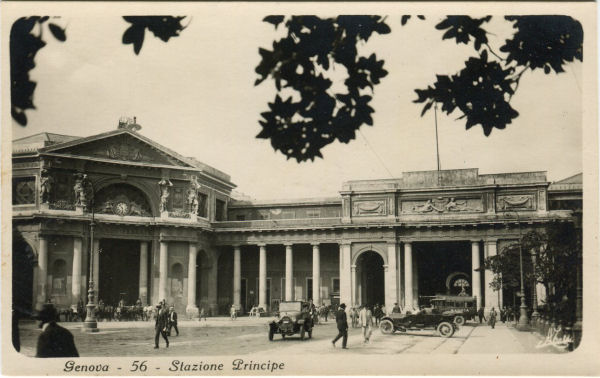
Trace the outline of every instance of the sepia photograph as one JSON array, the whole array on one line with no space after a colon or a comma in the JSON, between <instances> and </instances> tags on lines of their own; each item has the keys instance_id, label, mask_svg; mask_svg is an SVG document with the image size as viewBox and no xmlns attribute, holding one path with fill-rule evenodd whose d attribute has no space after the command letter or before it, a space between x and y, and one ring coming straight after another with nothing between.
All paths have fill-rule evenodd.
<instances>
[{"instance_id":1,"label":"sepia photograph","mask_svg":"<svg viewBox=\"0 0 600 378\"><path fill-rule=\"evenodd\" d=\"M8 1L2 4L2 374L16 375L600 375L598 324L598 163L596 4L591 2L505 3L251 3L186 2L44 3Z\"/></svg>"}]
</instances>

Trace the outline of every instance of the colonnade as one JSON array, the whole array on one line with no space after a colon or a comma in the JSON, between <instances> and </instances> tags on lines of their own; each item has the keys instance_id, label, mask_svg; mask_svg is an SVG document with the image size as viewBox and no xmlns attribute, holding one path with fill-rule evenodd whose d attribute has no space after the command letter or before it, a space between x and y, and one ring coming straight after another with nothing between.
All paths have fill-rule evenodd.
<instances>
[{"instance_id":1,"label":"colonnade","mask_svg":"<svg viewBox=\"0 0 600 378\"><path fill-rule=\"evenodd\" d=\"M385 299L386 308L402 302L401 293L404 292L404 307L418 307L418 274L416 257L413 251L413 241L402 241L404 248L404 269L400 269L400 243L391 242L387 243L387 260L383 267L384 271ZM481 270L481 258L480 241L471 241L472 295L477 298L477 307L488 308L502 306L502 298L501 291L493 291L489 286L495 276L490 270ZM358 304L360 300L357 295L357 268L353 263L352 242L342 240L339 244L339 264L340 302L352 305ZM48 242L46 236L40 236L38 253L36 279L37 305L47 301L48 251ZM71 293L72 302L75 306L79 298L85 299L86 293L82 293L82 268L83 239L75 236L73 246ZM197 311L196 294L196 265L198 250L196 242L189 242L187 288L187 312ZM159 246L158 271L158 290L155 299L168 299L169 246L167 241L160 241ZM140 241L139 297L145 305L151 302L148 291L149 283L148 271L142 267L148 267L149 251L148 241ZM259 252L258 295L258 305L268 309L267 296L267 244L258 244ZM312 300L317 305L322 304L320 285L321 267L320 244L316 241L312 246ZM294 282L293 243L285 243L285 295L281 300L294 300ZM241 308L241 245L233 245L233 303L237 308ZM216 311L217 301L217 260L210 267L209 275L208 300L211 311ZM93 278L95 291L98 292L100 278L99 239L93 241ZM484 240L484 257L497 255L497 239ZM482 278L485 296L481 289Z\"/></svg>"}]
</instances>

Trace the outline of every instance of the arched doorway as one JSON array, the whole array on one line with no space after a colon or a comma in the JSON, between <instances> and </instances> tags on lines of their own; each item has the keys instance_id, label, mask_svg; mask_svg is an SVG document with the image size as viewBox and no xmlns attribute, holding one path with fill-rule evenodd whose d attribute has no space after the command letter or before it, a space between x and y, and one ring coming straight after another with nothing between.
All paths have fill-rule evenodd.
<instances>
[{"instance_id":1,"label":"arched doorway","mask_svg":"<svg viewBox=\"0 0 600 378\"><path fill-rule=\"evenodd\" d=\"M384 269L383 267L384 261L381 255L373 251L368 251L363 253L358 257L356 265L357 267L357 286L358 300L360 304L365 304L369 306L372 306L376 304L383 304L385 300Z\"/></svg>"},{"instance_id":2,"label":"arched doorway","mask_svg":"<svg viewBox=\"0 0 600 378\"><path fill-rule=\"evenodd\" d=\"M33 273L36 262L36 258L32 248L17 231L13 235L12 264L12 298L13 310L17 313L19 317L30 317L33 313Z\"/></svg>"},{"instance_id":3,"label":"arched doorway","mask_svg":"<svg viewBox=\"0 0 600 378\"><path fill-rule=\"evenodd\" d=\"M122 216L153 216L153 211L150 202L144 192L132 185L121 183L114 183L106 186L100 189L94 196L94 212L99 213L112 214Z\"/></svg>"},{"instance_id":4,"label":"arched doorway","mask_svg":"<svg viewBox=\"0 0 600 378\"><path fill-rule=\"evenodd\" d=\"M112 239L108 239L102 238L99 244L100 249L99 254L99 272L100 270L98 300L102 299L105 304L116 306L122 298L126 305L133 305L139 297L140 248L140 240Z\"/></svg>"}]
</instances>

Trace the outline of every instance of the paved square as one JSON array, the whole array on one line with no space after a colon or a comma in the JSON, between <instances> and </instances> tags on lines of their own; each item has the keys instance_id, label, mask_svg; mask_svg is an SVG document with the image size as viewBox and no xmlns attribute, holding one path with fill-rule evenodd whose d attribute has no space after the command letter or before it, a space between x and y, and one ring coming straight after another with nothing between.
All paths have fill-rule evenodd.
<instances>
[{"instance_id":1,"label":"paved square","mask_svg":"<svg viewBox=\"0 0 600 378\"><path fill-rule=\"evenodd\" d=\"M431 330L415 331L384 336L378 329L374 329L370 344L363 343L360 328L349 328L348 350L341 349L341 340L337 344L337 348L333 348L331 341L337 333L335 322L322 323L315 326L312 339L301 341L298 336L283 339L278 334L271 343L268 339L267 324L270 318L253 319L242 318L232 321L227 318L210 318L206 321L179 321L180 336L170 336L170 347L166 348L161 338L159 350L153 349L154 322L99 322L100 333L93 334L80 332L81 323L60 323L73 333L76 345L81 356L191 356L261 354L271 354L275 348L279 354L341 353L362 354L391 354L404 353L427 354L470 354L479 353L502 354L533 352L558 352L551 349L535 349L536 344L539 340L538 336L527 332L519 332L510 326L500 323L493 330L490 326L470 323L462 327L450 338L441 338ZM22 353L31 356L35 354L36 340L41 331L32 321L20 325Z\"/></svg>"}]
</instances>

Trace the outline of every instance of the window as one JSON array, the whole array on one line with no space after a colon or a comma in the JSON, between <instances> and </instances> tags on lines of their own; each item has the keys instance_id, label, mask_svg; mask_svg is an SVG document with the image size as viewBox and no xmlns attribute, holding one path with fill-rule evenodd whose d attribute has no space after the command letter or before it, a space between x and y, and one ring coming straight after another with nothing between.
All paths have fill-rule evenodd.
<instances>
[{"instance_id":1,"label":"window","mask_svg":"<svg viewBox=\"0 0 600 378\"><path fill-rule=\"evenodd\" d=\"M319 218L321 214L319 209L315 209L317 210L307 210L307 218Z\"/></svg>"},{"instance_id":2,"label":"window","mask_svg":"<svg viewBox=\"0 0 600 378\"><path fill-rule=\"evenodd\" d=\"M340 291L340 279L338 278L332 278L332 292L335 293L339 293Z\"/></svg>"},{"instance_id":3,"label":"window","mask_svg":"<svg viewBox=\"0 0 600 378\"><path fill-rule=\"evenodd\" d=\"M307 295L305 299L307 300L311 300L313 297L313 289L312 284L313 280L311 277L307 277L306 280L306 291Z\"/></svg>"},{"instance_id":4,"label":"window","mask_svg":"<svg viewBox=\"0 0 600 378\"><path fill-rule=\"evenodd\" d=\"M198 193L198 216L205 218L207 218L207 195L203 193Z\"/></svg>"},{"instance_id":5,"label":"window","mask_svg":"<svg viewBox=\"0 0 600 378\"><path fill-rule=\"evenodd\" d=\"M171 286L171 296L176 297L183 297L183 267L181 263L176 263L172 265L171 272L171 279L172 277Z\"/></svg>"},{"instance_id":6,"label":"window","mask_svg":"<svg viewBox=\"0 0 600 378\"><path fill-rule=\"evenodd\" d=\"M218 221L224 221L225 219L225 202L221 200L217 199L216 198L215 216L215 220Z\"/></svg>"},{"instance_id":7,"label":"window","mask_svg":"<svg viewBox=\"0 0 600 378\"><path fill-rule=\"evenodd\" d=\"M14 205L31 204L35 204L35 177L14 177L12 181L12 195L13 193L12 204Z\"/></svg>"},{"instance_id":8,"label":"window","mask_svg":"<svg viewBox=\"0 0 600 378\"><path fill-rule=\"evenodd\" d=\"M246 218L245 214L237 214L236 216L236 220L239 221L245 221L246 219Z\"/></svg>"},{"instance_id":9,"label":"window","mask_svg":"<svg viewBox=\"0 0 600 378\"><path fill-rule=\"evenodd\" d=\"M54 261L52 268L52 294L65 295L66 293L66 280L67 276L66 273L67 269L66 268L66 264L65 260L59 259Z\"/></svg>"}]
</instances>

